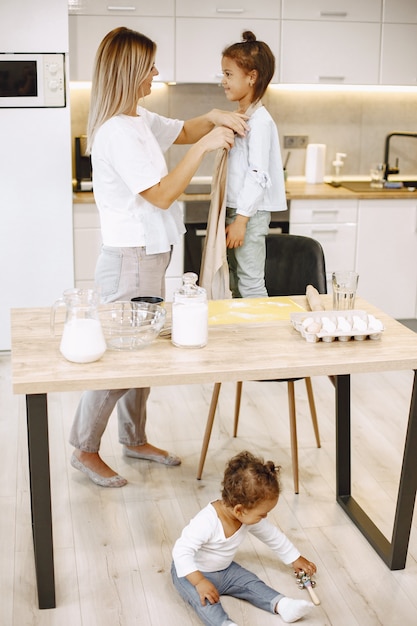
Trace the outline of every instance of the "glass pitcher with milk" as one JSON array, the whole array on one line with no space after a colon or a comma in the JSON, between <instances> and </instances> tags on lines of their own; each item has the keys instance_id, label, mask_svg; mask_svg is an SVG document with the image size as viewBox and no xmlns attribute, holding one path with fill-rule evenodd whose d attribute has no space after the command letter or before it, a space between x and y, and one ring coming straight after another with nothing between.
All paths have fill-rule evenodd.
<instances>
[{"instance_id":1,"label":"glass pitcher with milk","mask_svg":"<svg viewBox=\"0 0 417 626\"><path fill-rule=\"evenodd\" d=\"M172 308L172 342L176 347L193 348L199 348L203 347L207 344L208 336L208 307L206 290L196 285L199 276L192 272L188 272L183 275L183 283L181 288L174 294Z\"/></svg>"},{"instance_id":2,"label":"glass pitcher with milk","mask_svg":"<svg viewBox=\"0 0 417 626\"><path fill-rule=\"evenodd\" d=\"M67 360L77 363L87 363L99 360L106 350L106 344L99 317L98 308L100 301L99 292L93 289L79 289L75 288L64 291L62 297L54 303L51 312L51 333L55 335L55 320L57 310L61 307L66 307L66 314L60 347L60 351Z\"/></svg>"}]
</instances>

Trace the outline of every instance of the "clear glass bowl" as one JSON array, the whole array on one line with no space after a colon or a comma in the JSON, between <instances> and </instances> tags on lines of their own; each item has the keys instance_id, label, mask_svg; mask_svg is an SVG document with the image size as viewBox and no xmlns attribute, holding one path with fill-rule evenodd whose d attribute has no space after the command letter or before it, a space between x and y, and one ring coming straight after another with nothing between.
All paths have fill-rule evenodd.
<instances>
[{"instance_id":1,"label":"clear glass bowl","mask_svg":"<svg viewBox=\"0 0 417 626\"><path fill-rule=\"evenodd\" d=\"M166 312L163 306L144 302L119 301L99 306L99 315L108 349L119 350L135 350L140 349L152 343L158 336L164 325L166 317Z\"/></svg>"}]
</instances>

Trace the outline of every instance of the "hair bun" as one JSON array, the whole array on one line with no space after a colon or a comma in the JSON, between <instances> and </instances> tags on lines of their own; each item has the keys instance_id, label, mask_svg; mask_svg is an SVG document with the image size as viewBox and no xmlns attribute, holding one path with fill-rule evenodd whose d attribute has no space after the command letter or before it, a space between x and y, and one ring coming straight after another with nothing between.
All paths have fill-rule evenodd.
<instances>
[{"instance_id":1,"label":"hair bun","mask_svg":"<svg viewBox=\"0 0 417 626\"><path fill-rule=\"evenodd\" d=\"M242 34L242 40L245 42L256 41L256 37L252 31L244 31Z\"/></svg>"}]
</instances>

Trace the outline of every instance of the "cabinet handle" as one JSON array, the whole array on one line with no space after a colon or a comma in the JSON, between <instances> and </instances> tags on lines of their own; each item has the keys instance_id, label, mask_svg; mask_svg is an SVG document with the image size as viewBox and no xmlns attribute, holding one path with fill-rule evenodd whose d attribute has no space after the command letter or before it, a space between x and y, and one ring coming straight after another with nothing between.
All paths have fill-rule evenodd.
<instances>
[{"instance_id":1,"label":"cabinet handle","mask_svg":"<svg viewBox=\"0 0 417 626\"><path fill-rule=\"evenodd\" d=\"M135 11L137 7L133 6L116 6L110 5L106 7L108 11Z\"/></svg>"},{"instance_id":2,"label":"cabinet handle","mask_svg":"<svg viewBox=\"0 0 417 626\"><path fill-rule=\"evenodd\" d=\"M337 228L312 228L311 231L312 234L317 233L336 233L340 230Z\"/></svg>"},{"instance_id":3,"label":"cabinet handle","mask_svg":"<svg viewBox=\"0 0 417 626\"><path fill-rule=\"evenodd\" d=\"M329 223L333 222L337 220L338 213L339 213L337 209L329 211L330 210L314 210L313 208L312 213L312 217L313 221L316 216L325 216L326 218L325 222Z\"/></svg>"},{"instance_id":4,"label":"cabinet handle","mask_svg":"<svg viewBox=\"0 0 417 626\"><path fill-rule=\"evenodd\" d=\"M348 13L345 11L320 11L320 16L323 17L338 17L343 18L347 17Z\"/></svg>"},{"instance_id":5,"label":"cabinet handle","mask_svg":"<svg viewBox=\"0 0 417 626\"><path fill-rule=\"evenodd\" d=\"M244 12L246 10L242 8L216 8L216 12L221 14L225 13L240 14Z\"/></svg>"},{"instance_id":6,"label":"cabinet handle","mask_svg":"<svg viewBox=\"0 0 417 626\"><path fill-rule=\"evenodd\" d=\"M344 76L334 76L328 75L330 76L323 75L319 75L318 78L319 81L333 81L342 82L344 81L346 77Z\"/></svg>"},{"instance_id":7,"label":"cabinet handle","mask_svg":"<svg viewBox=\"0 0 417 626\"><path fill-rule=\"evenodd\" d=\"M207 230L205 229L198 229L195 231L195 235L198 237L205 237L207 234Z\"/></svg>"}]
</instances>

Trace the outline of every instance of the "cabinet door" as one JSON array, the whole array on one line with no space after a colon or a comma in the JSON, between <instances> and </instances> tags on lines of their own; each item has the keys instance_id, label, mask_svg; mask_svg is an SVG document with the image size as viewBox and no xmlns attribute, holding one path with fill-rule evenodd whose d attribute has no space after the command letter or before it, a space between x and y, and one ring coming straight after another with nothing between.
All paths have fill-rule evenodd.
<instances>
[{"instance_id":1,"label":"cabinet door","mask_svg":"<svg viewBox=\"0 0 417 626\"><path fill-rule=\"evenodd\" d=\"M313 224L344 224L348 223L357 224L357 216L358 204L357 200L340 200L334 199L332 200L292 200L290 207L290 219L291 225L296 223Z\"/></svg>"},{"instance_id":2,"label":"cabinet door","mask_svg":"<svg viewBox=\"0 0 417 626\"><path fill-rule=\"evenodd\" d=\"M381 12L382 0L349 0L282 0L283 4L282 18L286 19L319 20L317 19L330 20L340 20L364 22L367 21L374 21L379 22L381 17Z\"/></svg>"},{"instance_id":3,"label":"cabinet door","mask_svg":"<svg viewBox=\"0 0 417 626\"><path fill-rule=\"evenodd\" d=\"M134 15L141 16L173 16L175 13L175 0L159 0L156 2L149 2L149 0L136 0L132 3L125 0L114 0L110 3L106 0L82 0L82 2L68 0L68 11L70 15L115 15L130 16Z\"/></svg>"},{"instance_id":4,"label":"cabinet door","mask_svg":"<svg viewBox=\"0 0 417 626\"><path fill-rule=\"evenodd\" d=\"M75 286L82 288L91 288L94 284L94 278L96 262L100 252L102 243L99 217L96 205L94 203L88 204L73 204L74 251L74 264Z\"/></svg>"},{"instance_id":5,"label":"cabinet door","mask_svg":"<svg viewBox=\"0 0 417 626\"><path fill-rule=\"evenodd\" d=\"M417 3L413 0L384 0L383 21L392 23L417 24Z\"/></svg>"},{"instance_id":6,"label":"cabinet door","mask_svg":"<svg viewBox=\"0 0 417 626\"><path fill-rule=\"evenodd\" d=\"M281 4L280 0L259 0L255 3L244 2L241 0L227 0L223 3L216 0L206 0L202 1L190 0L176 0L176 13L177 17L203 17L222 18L220 19L241 17L248 18L267 18L280 19L280 14Z\"/></svg>"},{"instance_id":7,"label":"cabinet door","mask_svg":"<svg viewBox=\"0 0 417 626\"><path fill-rule=\"evenodd\" d=\"M379 79L380 35L380 23L370 23L327 21L309 21L283 20L282 26L281 83L332 84L377 84Z\"/></svg>"},{"instance_id":8,"label":"cabinet door","mask_svg":"<svg viewBox=\"0 0 417 626\"><path fill-rule=\"evenodd\" d=\"M336 270L347 269L355 269L356 239L356 224L332 224L328 223L316 224L296 224L290 223L290 234L299 235L310 237L318 241L322 246L325 258L327 282L328 293L331 291L331 273Z\"/></svg>"},{"instance_id":9,"label":"cabinet door","mask_svg":"<svg viewBox=\"0 0 417 626\"><path fill-rule=\"evenodd\" d=\"M176 18L176 81L183 83L219 83L222 77L221 68L221 54L223 49L233 43L240 41L242 32L246 30L251 30L259 40L265 41L270 47L276 59L277 68L272 82L278 82L278 68L280 49L280 20L265 20L248 18L228 19L221 20L213 18Z\"/></svg>"},{"instance_id":10,"label":"cabinet door","mask_svg":"<svg viewBox=\"0 0 417 626\"><path fill-rule=\"evenodd\" d=\"M92 81L92 76L94 59L99 45L104 36L113 29L120 26L124 26L143 33L158 44L157 50L156 63L159 73L157 80L165 82L174 80L174 32L175 26L173 17L136 17L122 18L114 16L69 15L70 81Z\"/></svg>"},{"instance_id":11,"label":"cabinet door","mask_svg":"<svg viewBox=\"0 0 417 626\"><path fill-rule=\"evenodd\" d=\"M357 254L356 270L359 274L358 293L367 300L395 318L416 318L417 282L417 202L413 200L364 200L359 202Z\"/></svg>"},{"instance_id":12,"label":"cabinet door","mask_svg":"<svg viewBox=\"0 0 417 626\"><path fill-rule=\"evenodd\" d=\"M381 84L392 85L417 85L417 24L383 24L382 29L381 72Z\"/></svg>"}]
</instances>

